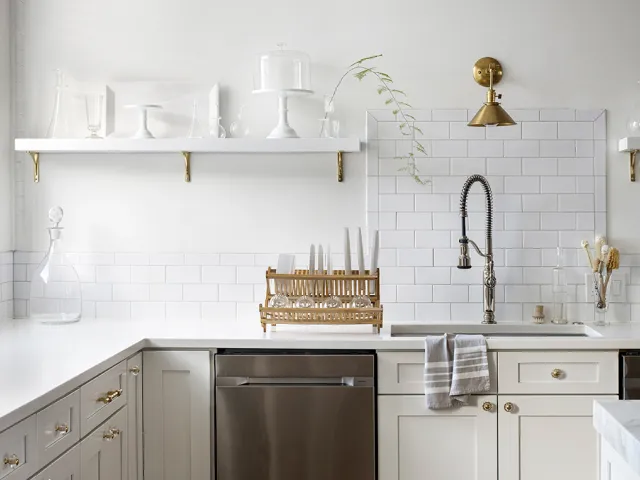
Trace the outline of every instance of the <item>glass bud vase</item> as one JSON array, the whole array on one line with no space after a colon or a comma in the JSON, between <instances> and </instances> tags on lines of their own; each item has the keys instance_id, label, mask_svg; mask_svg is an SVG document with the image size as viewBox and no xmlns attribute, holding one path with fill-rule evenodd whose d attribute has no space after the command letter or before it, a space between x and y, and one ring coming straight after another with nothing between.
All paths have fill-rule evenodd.
<instances>
[{"instance_id":1,"label":"glass bud vase","mask_svg":"<svg viewBox=\"0 0 640 480\"><path fill-rule=\"evenodd\" d=\"M594 277L595 315L594 325L599 326L605 326L608 324L607 319L607 314L609 307L608 289L603 285L602 276L600 273L593 273Z\"/></svg>"},{"instance_id":2,"label":"glass bud vase","mask_svg":"<svg viewBox=\"0 0 640 480\"><path fill-rule=\"evenodd\" d=\"M76 322L80 320L82 307L80 282L78 274L63 247L62 238L63 228L59 226L63 213L61 207L53 207L49 213L49 218L54 225L47 229L49 234L49 247L46 255L33 273L30 286L30 302L29 307L30 317L42 323L59 324Z\"/></svg>"}]
</instances>

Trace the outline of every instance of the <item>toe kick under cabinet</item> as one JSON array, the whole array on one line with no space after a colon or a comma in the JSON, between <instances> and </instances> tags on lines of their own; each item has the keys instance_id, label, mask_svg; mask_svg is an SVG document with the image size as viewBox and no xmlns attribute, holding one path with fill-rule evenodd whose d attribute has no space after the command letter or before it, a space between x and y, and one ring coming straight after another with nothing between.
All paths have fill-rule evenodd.
<instances>
[{"instance_id":1,"label":"toe kick under cabinet","mask_svg":"<svg viewBox=\"0 0 640 480\"><path fill-rule=\"evenodd\" d=\"M597 435L592 426L593 399L616 399L618 395L618 351L532 351L528 352L489 352L489 367L492 387L489 394L472 396L469 405L456 409L432 411L426 408L423 393L424 352L379 352L378 357L378 461L379 480L533 480L597 480L599 476L599 445Z\"/></svg>"}]
</instances>

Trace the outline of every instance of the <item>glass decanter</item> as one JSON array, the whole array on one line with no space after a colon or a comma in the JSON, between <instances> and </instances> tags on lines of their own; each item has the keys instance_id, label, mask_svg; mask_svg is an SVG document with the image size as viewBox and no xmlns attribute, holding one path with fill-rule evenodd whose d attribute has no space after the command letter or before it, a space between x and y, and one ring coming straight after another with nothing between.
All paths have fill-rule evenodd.
<instances>
[{"instance_id":1,"label":"glass decanter","mask_svg":"<svg viewBox=\"0 0 640 480\"><path fill-rule=\"evenodd\" d=\"M566 309L568 298L568 290L562 249L559 247L557 250L557 259L556 266L553 270L552 285L552 294L553 298L552 311L552 323L557 324L568 324Z\"/></svg>"},{"instance_id":2,"label":"glass decanter","mask_svg":"<svg viewBox=\"0 0 640 480\"><path fill-rule=\"evenodd\" d=\"M241 138L248 137L250 133L250 129L244 120L244 113L245 107L244 105L240 107L240 111L235 121L230 124L229 131L230 135L234 138Z\"/></svg>"},{"instance_id":3,"label":"glass decanter","mask_svg":"<svg viewBox=\"0 0 640 480\"><path fill-rule=\"evenodd\" d=\"M49 212L49 218L54 226L48 228L50 240L49 247L46 255L33 274L30 286L30 318L37 320L42 323L59 324L76 322L81 319L81 289L79 277L64 249L62 243L62 235L63 227L59 226L63 216L63 210L59 207L53 207Z\"/></svg>"}]
</instances>

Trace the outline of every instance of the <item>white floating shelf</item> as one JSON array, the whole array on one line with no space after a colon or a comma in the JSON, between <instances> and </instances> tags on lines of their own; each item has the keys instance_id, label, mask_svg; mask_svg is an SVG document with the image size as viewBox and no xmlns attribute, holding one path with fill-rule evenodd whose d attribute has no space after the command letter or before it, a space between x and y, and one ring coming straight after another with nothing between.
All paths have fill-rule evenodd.
<instances>
[{"instance_id":1,"label":"white floating shelf","mask_svg":"<svg viewBox=\"0 0 640 480\"><path fill-rule=\"evenodd\" d=\"M303 138L281 139L239 138L220 139L212 138L168 138L146 139L107 138L105 139L15 139L15 151L30 151L42 153L158 153L182 152L201 153L319 153L354 152L360 151L360 140L356 138Z\"/></svg>"},{"instance_id":2,"label":"white floating shelf","mask_svg":"<svg viewBox=\"0 0 640 480\"><path fill-rule=\"evenodd\" d=\"M629 154L630 181L635 183L635 169L636 157L639 150L640 152L640 137L626 137L619 140L619 152L628 152Z\"/></svg>"},{"instance_id":3,"label":"white floating shelf","mask_svg":"<svg viewBox=\"0 0 640 480\"><path fill-rule=\"evenodd\" d=\"M191 178L190 163L192 153L224 153L228 154L239 153L289 154L294 153L337 153L338 182L343 182L343 166L342 153L359 152L361 147L359 138L303 138L281 139L237 138L224 139L208 138L181 138L135 139L114 138L98 139L15 139L15 150L27 152L31 155L34 165L34 181L39 182L39 170L40 154L47 153L181 153L184 158L185 172L185 181L189 182Z\"/></svg>"}]
</instances>

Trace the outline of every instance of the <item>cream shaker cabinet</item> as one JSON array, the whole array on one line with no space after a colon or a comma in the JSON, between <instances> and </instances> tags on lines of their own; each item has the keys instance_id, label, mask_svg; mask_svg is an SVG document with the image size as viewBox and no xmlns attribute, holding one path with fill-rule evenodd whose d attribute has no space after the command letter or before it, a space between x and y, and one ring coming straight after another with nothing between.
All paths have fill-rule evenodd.
<instances>
[{"instance_id":1,"label":"cream shaker cabinet","mask_svg":"<svg viewBox=\"0 0 640 480\"><path fill-rule=\"evenodd\" d=\"M593 426L592 413L594 400L610 399L615 400L618 396L581 396L577 395L559 396L529 396L499 395L498 431L499 445L498 451L500 480L597 480L599 476L599 443L598 436Z\"/></svg>"},{"instance_id":2,"label":"cream shaker cabinet","mask_svg":"<svg viewBox=\"0 0 640 480\"><path fill-rule=\"evenodd\" d=\"M144 394L143 398L144 434L144 480L211 480L211 400L212 396L211 379L211 355L209 351L147 351L143 353L144 375L143 382Z\"/></svg>"},{"instance_id":3,"label":"cream shaker cabinet","mask_svg":"<svg viewBox=\"0 0 640 480\"><path fill-rule=\"evenodd\" d=\"M378 463L380 480L423 480L427 478L434 480L497 480L497 468L498 428L496 403L498 398L494 395L481 395L471 397L469 405L461 408L435 411L427 409L422 395L387 395L378 397Z\"/></svg>"}]
</instances>

